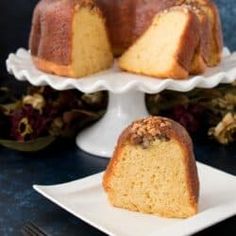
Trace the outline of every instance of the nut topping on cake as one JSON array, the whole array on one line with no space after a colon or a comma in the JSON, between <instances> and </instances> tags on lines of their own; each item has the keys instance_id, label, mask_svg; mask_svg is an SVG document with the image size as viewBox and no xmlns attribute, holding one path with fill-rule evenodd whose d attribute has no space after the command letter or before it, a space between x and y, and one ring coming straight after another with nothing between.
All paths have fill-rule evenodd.
<instances>
[{"instance_id":1,"label":"nut topping on cake","mask_svg":"<svg viewBox=\"0 0 236 236\"><path fill-rule=\"evenodd\" d=\"M168 130L170 129L171 125L171 124L168 120L164 118L151 116L147 118L140 120L137 121L132 124L130 134L130 139L131 143L135 145L140 144L144 148L148 148L151 143L156 139L158 139L161 141L169 141Z\"/></svg>"}]
</instances>

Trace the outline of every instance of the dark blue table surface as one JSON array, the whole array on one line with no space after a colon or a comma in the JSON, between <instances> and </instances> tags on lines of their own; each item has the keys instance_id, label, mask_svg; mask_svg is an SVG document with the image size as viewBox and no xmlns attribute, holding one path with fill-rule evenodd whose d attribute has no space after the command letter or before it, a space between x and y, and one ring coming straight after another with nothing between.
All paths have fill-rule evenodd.
<instances>
[{"instance_id":1,"label":"dark blue table surface","mask_svg":"<svg viewBox=\"0 0 236 236\"><path fill-rule=\"evenodd\" d=\"M66 182L74 180L100 172L106 167L108 160L95 157L87 154L77 149L73 142L68 143L58 142L45 150L37 153L26 154L8 150L0 147L0 235L19 235L21 227L30 220L41 227L51 235L64 235L68 236L79 235L89 236L94 235L104 235L102 233L73 216L47 200L32 189L32 184L39 184L48 185ZM198 160L232 174L236 175L236 149L235 145L224 147L210 141L198 141L195 145L195 152ZM198 234L199 235L222 235L236 235L236 216L208 229Z\"/></svg>"}]
</instances>

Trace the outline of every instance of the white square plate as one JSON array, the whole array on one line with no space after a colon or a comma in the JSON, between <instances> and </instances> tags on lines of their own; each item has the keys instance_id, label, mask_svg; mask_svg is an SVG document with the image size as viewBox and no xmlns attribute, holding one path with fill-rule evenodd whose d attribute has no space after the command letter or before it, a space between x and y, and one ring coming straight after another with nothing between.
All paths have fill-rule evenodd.
<instances>
[{"instance_id":1,"label":"white square plate","mask_svg":"<svg viewBox=\"0 0 236 236\"><path fill-rule=\"evenodd\" d=\"M184 235L189 235L199 231L236 214L236 177L225 173L205 165L198 163L198 168L201 186L200 201L200 210L198 214L188 219L170 219L138 213L112 207L109 203L101 185L102 177L102 173L98 174L82 179L68 183L51 186L41 186L35 185L34 189L50 200L69 212L85 221L93 226L110 235L129 236L137 236L166 235L164 236L173 235L177 236Z\"/></svg>"}]
</instances>

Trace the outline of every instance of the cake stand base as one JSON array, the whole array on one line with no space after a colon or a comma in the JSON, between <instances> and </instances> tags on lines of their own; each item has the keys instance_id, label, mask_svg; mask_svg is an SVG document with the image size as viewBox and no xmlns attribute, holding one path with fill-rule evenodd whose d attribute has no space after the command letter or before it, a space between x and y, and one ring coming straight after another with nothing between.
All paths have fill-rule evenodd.
<instances>
[{"instance_id":1,"label":"cake stand base","mask_svg":"<svg viewBox=\"0 0 236 236\"><path fill-rule=\"evenodd\" d=\"M119 136L124 129L135 120L141 118L146 117L148 114L145 103L145 95L143 92L135 91L128 91L130 92L119 94L109 92L109 100L108 109L106 113L102 119L95 124L89 128L81 132L78 136L76 140L77 146L84 151L91 154L107 158L111 158L113 152Z\"/></svg>"}]
</instances>

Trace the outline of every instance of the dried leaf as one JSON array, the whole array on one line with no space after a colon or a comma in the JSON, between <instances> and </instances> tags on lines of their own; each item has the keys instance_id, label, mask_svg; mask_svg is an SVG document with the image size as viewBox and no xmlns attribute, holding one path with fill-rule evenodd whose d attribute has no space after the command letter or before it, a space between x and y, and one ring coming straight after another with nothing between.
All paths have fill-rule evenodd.
<instances>
[{"instance_id":1,"label":"dried leaf","mask_svg":"<svg viewBox=\"0 0 236 236\"><path fill-rule=\"evenodd\" d=\"M14 96L13 95L12 90L11 90L7 87L0 87L0 104L3 104L10 103L16 100Z\"/></svg>"},{"instance_id":2,"label":"dried leaf","mask_svg":"<svg viewBox=\"0 0 236 236\"><path fill-rule=\"evenodd\" d=\"M0 103L0 108L6 116L7 115L8 115L13 111L21 107L22 106L22 102L20 101L16 101L18 102L2 105Z\"/></svg>"},{"instance_id":3,"label":"dried leaf","mask_svg":"<svg viewBox=\"0 0 236 236\"><path fill-rule=\"evenodd\" d=\"M235 141L236 139L236 115L231 113L227 113L222 120L216 127L210 129L209 131L209 135L214 137L219 143L224 144L228 144Z\"/></svg>"},{"instance_id":4,"label":"dried leaf","mask_svg":"<svg viewBox=\"0 0 236 236\"><path fill-rule=\"evenodd\" d=\"M12 140L0 140L0 145L4 146L4 147L12 149L17 151L28 152L35 152L41 150L45 148L54 142L56 138L52 136L46 136L48 137L43 137L33 140L25 142L21 142Z\"/></svg>"}]
</instances>

